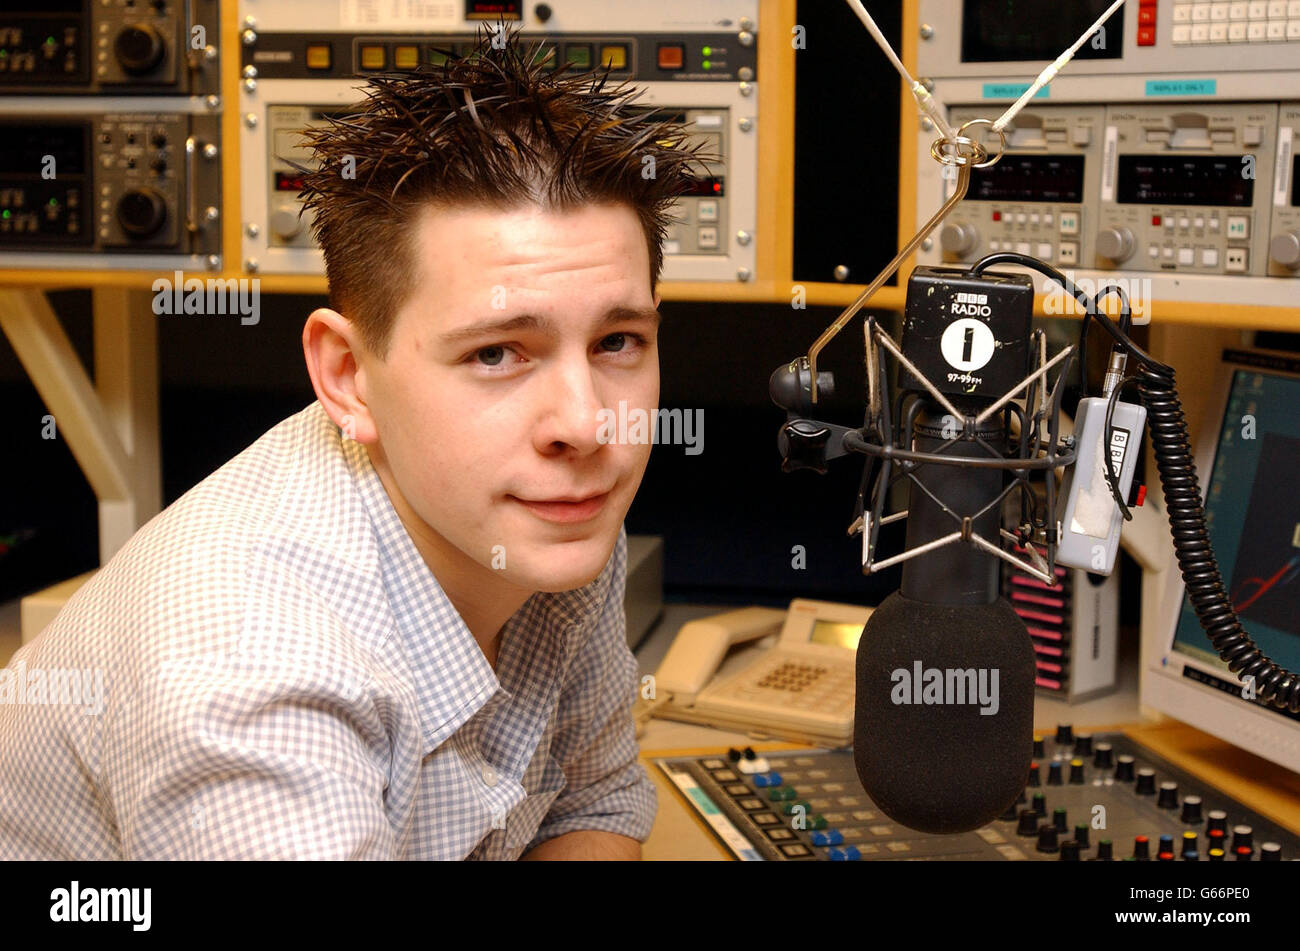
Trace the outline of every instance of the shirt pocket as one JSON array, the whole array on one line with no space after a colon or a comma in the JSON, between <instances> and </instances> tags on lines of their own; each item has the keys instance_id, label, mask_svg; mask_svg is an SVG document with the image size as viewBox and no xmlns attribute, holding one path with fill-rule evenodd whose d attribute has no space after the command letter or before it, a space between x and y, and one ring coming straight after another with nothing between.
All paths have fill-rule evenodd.
<instances>
[{"instance_id":1,"label":"shirt pocket","mask_svg":"<svg viewBox=\"0 0 1300 951\"><path fill-rule=\"evenodd\" d=\"M528 796L509 813L506 826L506 844L510 850L522 850L532 842L553 804L565 788L566 780L562 767L557 760L547 754L544 767L536 772L540 774L535 785L531 781L531 774L535 774L534 767L530 768L523 780Z\"/></svg>"}]
</instances>

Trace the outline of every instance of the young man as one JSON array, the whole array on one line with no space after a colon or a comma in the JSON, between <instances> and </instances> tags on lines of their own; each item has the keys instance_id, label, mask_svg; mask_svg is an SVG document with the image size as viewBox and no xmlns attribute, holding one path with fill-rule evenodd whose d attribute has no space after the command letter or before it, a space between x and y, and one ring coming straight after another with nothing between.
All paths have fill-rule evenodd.
<instances>
[{"instance_id":1,"label":"young man","mask_svg":"<svg viewBox=\"0 0 1300 951\"><path fill-rule=\"evenodd\" d=\"M668 212L690 175L681 129L624 109L631 92L540 69L511 43L498 51L485 40L475 55L435 70L374 79L358 114L309 133L321 166L308 174L304 195L327 266L331 308L312 312L303 331L304 356L319 401L281 423L141 529L3 673L24 695L0 705L0 858L638 858L655 813L655 792L638 760L631 718L637 667L624 641L625 517L648 462L649 444L609 444L603 408L658 406L657 285ZM59 671L104 684L98 708L34 699Z\"/></svg>"}]
</instances>

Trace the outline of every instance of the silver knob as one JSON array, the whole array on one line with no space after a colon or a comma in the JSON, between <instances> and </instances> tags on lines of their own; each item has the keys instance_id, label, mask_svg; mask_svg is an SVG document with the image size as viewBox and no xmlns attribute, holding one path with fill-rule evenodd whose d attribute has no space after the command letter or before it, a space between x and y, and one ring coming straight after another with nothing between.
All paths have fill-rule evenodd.
<instances>
[{"instance_id":1,"label":"silver knob","mask_svg":"<svg viewBox=\"0 0 1300 951\"><path fill-rule=\"evenodd\" d=\"M270 225L272 232L284 239L290 239L294 237L300 232L302 226L298 213L298 206L281 205L272 215Z\"/></svg>"},{"instance_id":2,"label":"silver knob","mask_svg":"<svg viewBox=\"0 0 1300 951\"><path fill-rule=\"evenodd\" d=\"M1276 262L1284 267L1291 269L1300 269L1300 232L1292 231L1273 236L1269 247L1270 257Z\"/></svg>"},{"instance_id":3,"label":"silver knob","mask_svg":"<svg viewBox=\"0 0 1300 951\"><path fill-rule=\"evenodd\" d=\"M1128 228L1104 228L1098 235L1096 245L1097 254L1116 262L1121 262L1127 259L1134 253L1134 238L1132 233Z\"/></svg>"},{"instance_id":4,"label":"silver knob","mask_svg":"<svg viewBox=\"0 0 1300 951\"><path fill-rule=\"evenodd\" d=\"M943 250L948 253L959 256L965 256L974 251L978 244L979 237L978 232L974 225L960 222L945 224L941 231L940 242Z\"/></svg>"}]
</instances>

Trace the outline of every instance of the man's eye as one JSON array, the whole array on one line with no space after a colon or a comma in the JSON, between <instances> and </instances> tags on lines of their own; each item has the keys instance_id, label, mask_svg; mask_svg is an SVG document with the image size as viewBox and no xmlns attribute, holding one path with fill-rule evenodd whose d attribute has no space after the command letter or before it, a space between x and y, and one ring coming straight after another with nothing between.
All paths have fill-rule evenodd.
<instances>
[{"instance_id":1,"label":"man's eye","mask_svg":"<svg viewBox=\"0 0 1300 951\"><path fill-rule=\"evenodd\" d=\"M625 345L630 341L635 345L646 346L646 339L638 334L621 332L609 335L602 339L601 344L603 349L607 352L621 352L629 348Z\"/></svg>"},{"instance_id":2,"label":"man's eye","mask_svg":"<svg viewBox=\"0 0 1300 951\"><path fill-rule=\"evenodd\" d=\"M495 366L501 364L505 355L505 348L500 345L483 348L477 351L475 355L483 365Z\"/></svg>"}]
</instances>

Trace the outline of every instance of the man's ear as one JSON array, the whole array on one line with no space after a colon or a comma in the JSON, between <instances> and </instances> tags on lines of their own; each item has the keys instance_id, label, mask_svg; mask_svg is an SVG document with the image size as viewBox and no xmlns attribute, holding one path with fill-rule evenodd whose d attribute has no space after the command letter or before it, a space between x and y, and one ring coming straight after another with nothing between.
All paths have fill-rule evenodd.
<instances>
[{"instance_id":1,"label":"man's ear","mask_svg":"<svg viewBox=\"0 0 1300 951\"><path fill-rule=\"evenodd\" d=\"M348 437L368 446L378 441L377 430L366 399L365 370L359 366L358 354L364 354L364 346L354 326L342 315L328 308L319 308L309 316L304 327L302 339L305 360L315 393L330 418Z\"/></svg>"}]
</instances>

